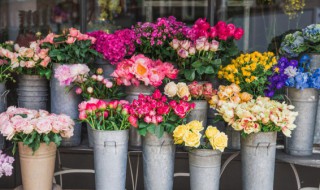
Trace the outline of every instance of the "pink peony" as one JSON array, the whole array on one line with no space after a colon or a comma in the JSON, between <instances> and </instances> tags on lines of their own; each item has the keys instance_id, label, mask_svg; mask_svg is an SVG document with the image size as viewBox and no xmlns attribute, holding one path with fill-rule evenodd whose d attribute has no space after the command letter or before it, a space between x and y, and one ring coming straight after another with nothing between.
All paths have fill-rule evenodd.
<instances>
[{"instance_id":1,"label":"pink peony","mask_svg":"<svg viewBox=\"0 0 320 190\"><path fill-rule=\"evenodd\" d=\"M128 120L133 127L137 128L138 126L138 119L135 117L131 115L130 115L128 119Z\"/></svg>"},{"instance_id":2,"label":"pink peony","mask_svg":"<svg viewBox=\"0 0 320 190\"><path fill-rule=\"evenodd\" d=\"M45 118L38 119L35 125L35 130L40 134L48 134L52 129L52 121L48 119L50 118L46 117L43 117Z\"/></svg>"},{"instance_id":3,"label":"pink peony","mask_svg":"<svg viewBox=\"0 0 320 190\"><path fill-rule=\"evenodd\" d=\"M243 29L241 28L237 28L234 33L234 37L236 40L240 40L242 37L244 33Z\"/></svg>"},{"instance_id":4,"label":"pink peony","mask_svg":"<svg viewBox=\"0 0 320 190\"><path fill-rule=\"evenodd\" d=\"M72 37L68 37L66 41L67 44L73 44L76 40L76 38Z\"/></svg>"},{"instance_id":5,"label":"pink peony","mask_svg":"<svg viewBox=\"0 0 320 190\"><path fill-rule=\"evenodd\" d=\"M74 28L70 28L69 31L70 36L73 37L77 37L80 33L81 35L80 31Z\"/></svg>"}]
</instances>

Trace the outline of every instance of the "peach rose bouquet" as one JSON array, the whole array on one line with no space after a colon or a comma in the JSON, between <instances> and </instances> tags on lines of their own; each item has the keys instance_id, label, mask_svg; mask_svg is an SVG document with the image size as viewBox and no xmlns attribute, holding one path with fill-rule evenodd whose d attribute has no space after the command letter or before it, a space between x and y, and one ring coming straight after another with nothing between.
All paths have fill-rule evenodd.
<instances>
[{"instance_id":1,"label":"peach rose bouquet","mask_svg":"<svg viewBox=\"0 0 320 190\"><path fill-rule=\"evenodd\" d=\"M0 130L1 134L14 143L13 153L15 153L17 144L19 142L23 142L23 144L29 146L34 152L40 147L40 143L44 143L49 144L53 141L59 147L62 138L70 138L73 134L74 126L74 122L69 116L61 114L62 115L50 114L49 112L42 110L31 110L23 108L17 108L12 106L7 109L7 111L0 114Z\"/></svg>"},{"instance_id":2,"label":"peach rose bouquet","mask_svg":"<svg viewBox=\"0 0 320 190\"><path fill-rule=\"evenodd\" d=\"M214 150L220 150L222 153L227 146L228 140L228 136L224 133L219 131L216 127L210 126L209 125L205 131L205 133L203 136L201 133L204 129L202 125L202 122L195 120L194 120L184 125L181 125L177 126L173 132L174 142L176 144L183 145L192 148L198 148L202 149L211 148ZM205 138L205 144L201 146L200 140L201 142L201 138Z\"/></svg>"}]
</instances>

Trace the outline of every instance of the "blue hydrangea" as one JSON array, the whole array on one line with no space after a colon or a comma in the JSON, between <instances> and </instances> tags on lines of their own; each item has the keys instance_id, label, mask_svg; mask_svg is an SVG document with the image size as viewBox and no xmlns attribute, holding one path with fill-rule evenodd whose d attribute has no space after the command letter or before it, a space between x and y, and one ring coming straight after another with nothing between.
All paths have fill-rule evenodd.
<instances>
[{"instance_id":1,"label":"blue hydrangea","mask_svg":"<svg viewBox=\"0 0 320 190\"><path fill-rule=\"evenodd\" d=\"M287 34L283 40L280 47L280 53L283 55L290 57L291 58L300 56L299 55L299 54L307 50L307 45L304 40L304 38L301 31L297 31L292 34Z\"/></svg>"},{"instance_id":2,"label":"blue hydrangea","mask_svg":"<svg viewBox=\"0 0 320 190\"><path fill-rule=\"evenodd\" d=\"M312 24L308 26L302 30L304 39L305 39L313 43L317 43L320 42L320 24Z\"/></svg>"}]
</instances>

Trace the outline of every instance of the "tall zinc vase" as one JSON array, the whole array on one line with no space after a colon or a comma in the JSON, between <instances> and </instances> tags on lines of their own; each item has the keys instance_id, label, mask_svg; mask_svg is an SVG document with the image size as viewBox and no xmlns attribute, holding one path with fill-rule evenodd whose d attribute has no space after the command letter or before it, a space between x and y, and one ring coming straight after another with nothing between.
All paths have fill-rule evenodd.
<instances>
[{"instance_id":1,"label":"tall zinc vase","mask_svg":"<svg viewBox=\"0 0 320 190\"><path fill-rule=\"evenodd\" d=\"M228 137L228 143L227 148L231 150L240 150L241 146L241 133L239 131L235 131L231 126L227 126L226 129L226 133Z\"/></svg>"},{"instance_id":2,"label":"tall zinc vase","mask_svg":"<svg viewBox=\"0 0 320 190\"><path fill-rule=\"evenodd\" d=\"M126 100L130 102L131 103L134 99L138 99L139 94L150 95L152 94L155 89L151 86L139 85L141 86L129 86L125 88L125 92L127 96L126 95ZM130 149L141 149L142 143L142 138L141 136L138 132L136 128L132 127L130 128L129 137L129 143Z\"/></svg>"},{"instance_id":3,"label":"tall zinc vase","mask_svg":"<svg viewBox=\"0 0 320 190\"><path fill-rule=\"evenodd\" d=\"M51 190L53 185L52 180L53 180L55 164L56 150L57 149L56 144L52 143L52 142L48 145L44 143L41 143L39 149L33 153L32 149L25 145L21 141L18 144L19 149L20 163L21 167L21 171L23 190Z\"/></svg>"},{"instance_id":4,"label":"tall zinc vase","mask_svg":"<svg viewBox=\"0 0 320 190\"><path fill-rule=\"evenodd\" d=\"M318 103L317 113L316 120L314 135L314 144L320 145L320 103ZM320 54L312 53L313 54L309 54L310 58L310 69L313 71L320 67ZM320 97L319 100L320 102Z\"/></svg>"},{"instance_id":5,"label":"tall zinc vase","mask_svg":"<svg viewBox=\"0 0 320 190\"><path fill-rule=\"evenodd\" d=\"M145 137L143 137L143 145L142 147L143 159L144 187L145 190L172 190L173 188L174 169L175 151L175 144L174 146L172 135L165 132L161 138L159 138L153 134L147 133Z\"/></svg>"},{"instance_id":6,"label":"tall zinc vase","mask_svg":"<svg viewBox=\"0 0 320 190\"><path fill-rule=\"evenodd\" d=\"M48 100L48 80L43 77L41 77L37 75L19 75L18 80L18 87L17 91L18 99L18 107L37 110L41 109L43 110L47 110Z\"/></svg>"},{"instance_id":7,"label":"tall zinc vase","mask_svg":"<svg viewBox=\"0 0 320 190\"><path fill-rule=\"evenodd\" d=\"M189 152L189 160L190 180L190 184L191 190L219 190L220 173L221 163L221 152L217 150L207 149L194 149Z\"/></svg>"},{"instance_id":8,"label":"tall zinc vase","mask_svg":"<svg viewBox=\"0 0 320 190\"><path fill-rule=\"evenodd\" d=\"M6 110L7 106L7 95L9 91L7 90L6 89L5 82L1 82L0 85L0 113L4 112ZM0 150L2 150L5 146L5 139L1 133L0 135Z\"/></svg>"},{"instance_id":9,"label":"tall zinc vase","mask_svg":"<svg viewBox=\"0 0 320 190\"><path fill-rule=\"evenodd\" d=\"M51 94L51 112L57 114L65 114L69 116L73 119L77 119L79 114L78 110L78 106L81 102L81 97L75 93L75 89L73 88L69 91L68 92L64 86L60 86L59 81L55 78L53 73L53 75L51 78L50 84ZM74 135L70 138L64 138L62 139L61 146L78 146L81 142L81 123L77 121L74 127ZM55 63L53 65L53 71L61 64Z\"/></svg>"},{"instance_id":10,"label":"tall zinc vase","mask_svg":"<svg viewBox=\"0 0 320 190\"><path fill-rule=\"evenodd\" d=\"M102 59L97 59L96 62L95 67L98 68L102 68L103 70L103 74L104 78L111 78L111 76L110 76L114 71L116 67L117 66L113 65L106 60Z\"/></svg>"},{"instance_id":11,"label":"tall zinc vase","mask_svg":"<svg viewBox=\"0 0 320 190\"><path fill-rule=\"evenodd\" d=\"M125 190L126 178L127 156L128 148L129 130L112 131L94 130L92 131L94 142L94 156L95 178L95 190Z\"/></svg>"},{"instance_id":12,"label":"tall zinc vase","mask_svg":"<svg viewBox=\"0 0 320 190\"><path fill-rule=\"evenodd\" d=\"M316 119L319 97L318 90L311 88L301 90L294 88L286 88L286 93L290 104L296 107L294 110L300 114L296 117L295 123L297 127L292 133L290 138L285 139L285 152L291 155L301 156L305 156L312 155L314 134Z\"/></svg>"},{"instance_id":13,"label":"tall zinc vase","mask_svg":"<svg viewBox=\"0 0 320 190\"><path fill-rule=\"evenodd\" d=\"M276 148L276 144L277 132L260 132L258 133L250 134L246 137L241 139L241 148L242 170L242 190L273 190L274 177L275 161Z\"/></svg>"}]
</instances>

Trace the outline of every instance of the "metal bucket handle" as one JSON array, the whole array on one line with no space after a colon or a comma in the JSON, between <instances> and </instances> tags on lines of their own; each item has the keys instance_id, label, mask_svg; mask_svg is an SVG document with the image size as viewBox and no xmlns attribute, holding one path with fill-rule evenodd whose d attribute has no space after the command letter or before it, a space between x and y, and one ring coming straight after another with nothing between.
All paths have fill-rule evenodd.
<instances>
[{"instance_id":1,"label":"metal bucket handle","mask_svg":"<svg viewBox=\"0 0 320 190\"><path fill-rule=\"evenodd\" d=\"M160 153L161 153L163 145L164 145L165 141L164 139L163 142L161 144L160 149Z\"/></svg>"},{"instance_id":2,"label":"metal bucket handle","mask_svg":"<svg viewBox=\"0 0 320 190\"><path fill-rule=\"evenodd\" d=\"M106 147L114 144L115 152L115 154L118 153L116 152L117 148L116 149L117 145L116 141L104 141L104 147Z\"/></svg>"},{"instance_id":3,"label":"metal bucket handle","mask_svg":"<svg viewBox=\"0 0 320 190\"><path fill-rule=\"evenodd\" d=\"M255 151L255 155L257 155L257 150L259 146L266 145L267 147L267 154L268 156L268 152L271 145L271 143L265 142L261 142L257 143L257 145Z\"/></svg>"},{"instance_id":4,"label":"metal bucket handle","mask_svg":"<svg viewBox=\"0 0 320 190\"><path fill-rule=\"evenodd\" d=\"M8 92L9 94L10 90L7 90L3 92L0 96L0 101L4 103L6 103Z\"/></svg>"},{"instance_id":5,"label":"metal bucket handle","mask_svg":"<svg viewBox=\"0 0 320 190\"><path fill-rule=\"evenodd\" d=\"M288 88L284 89L286 90L286 93L284 95L285 99L288 100L289 104L292 105L292 102L288 96L289 92L288 93Z\"/></svg>"}]
</instances>

